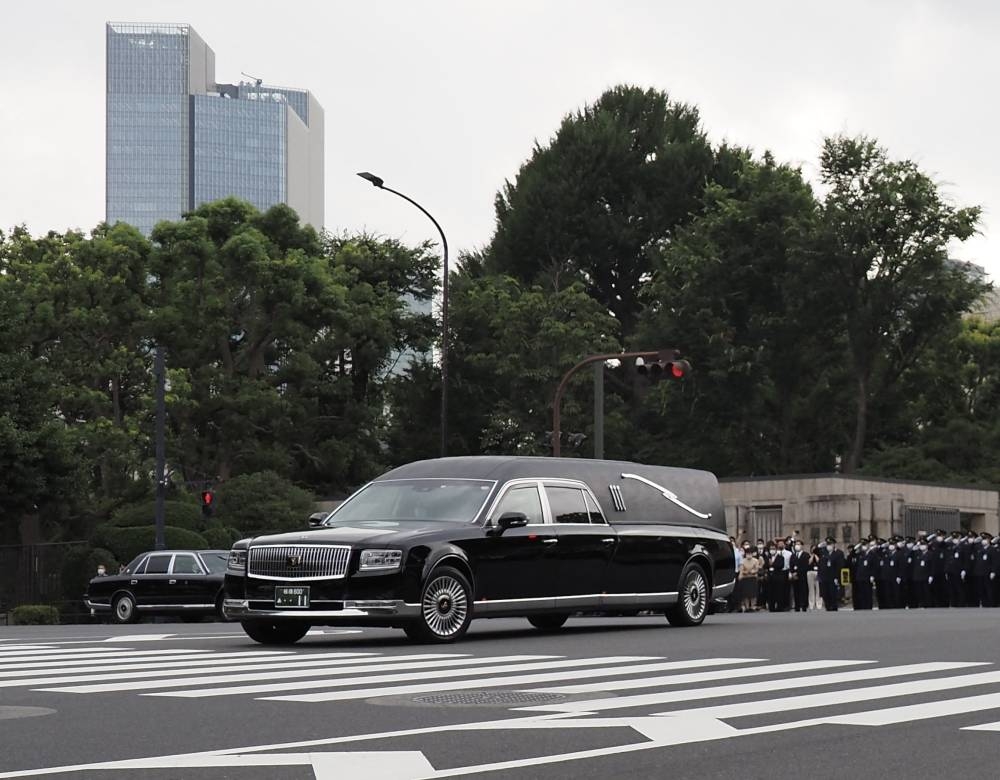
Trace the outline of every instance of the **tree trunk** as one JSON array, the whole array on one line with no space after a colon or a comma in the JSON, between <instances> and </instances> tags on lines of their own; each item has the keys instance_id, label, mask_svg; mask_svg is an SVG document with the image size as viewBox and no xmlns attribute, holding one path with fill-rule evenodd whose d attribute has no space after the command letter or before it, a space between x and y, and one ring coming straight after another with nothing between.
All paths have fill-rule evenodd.
<instances>
[{"instance_id":1,"label":"tree trunk","mask_svg":"<svg viewBox=\"0 0 1000 780\"><path fill-rule=\"evenodd\" d=\"M860 374L856 378L857 385L856 390L856 413L855 430L851 449L843 469L844 473L854 473L860 464L865 443L867 424L867 376Z\"/></svg>"}]
</instances>

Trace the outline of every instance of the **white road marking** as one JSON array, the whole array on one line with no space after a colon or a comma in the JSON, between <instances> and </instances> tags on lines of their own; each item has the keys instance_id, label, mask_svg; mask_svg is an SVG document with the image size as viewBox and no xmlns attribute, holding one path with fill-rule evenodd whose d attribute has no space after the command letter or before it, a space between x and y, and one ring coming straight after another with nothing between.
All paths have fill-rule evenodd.
<instances>
[{"instance_id":1,"label":"white road marking","mask_svg":"<svg viewBox=\"0 0 1000 780\"><path fill-rule=\"evenodd\" d=\"M195 696L203 690L203 695L212 695L213 687L223 683L317 677L338 676L335 680L323 679L306 682L303 687L314 688L336 683L345 675L385 670L392 670L432 668L438 670L428 674L435 676L445 669L491 661L511 662L553 657L549 656L509 656L486 659L445 655L422 654L418 656L406 656L420 661L393 663L391 657L380 657L373 659L339 659L301 663L288 670L276 670L275 664L228 666L224 669L240 673L230 674L208 673L204 670L199 670L200 677L176 676L180 670L157 671L138 676L143 678L133 682L113 682L82 685L74 684L62 687L49 687L53 682L34 684L46 686L35 689L51 692L84 694L128 691L133 690L146 691L156 689L198 686L197 690L186 695ZM474 668L466 670L455 670L452 674L476 674L479 670ZM66 682L79 683L84 679L67 678ZM107 675L94 679L113 679L114 675ZM254 673L244 673L248 668L260 670ZM155 677L166 677L169 679L151 679ZM130 680L138 675L129 675Z\"/></svg>"},{"instance_id":2,"label":"white road marking","mask_svg":"<svg viewBox=\"0 0 1000 780\"><path fill-rule=\"evenodd\" d=\"M195 698L229 695L255 694L294 690L313 690L317 688L347 687L352 685L397 682L439 678L443 676L432 672L427 674L402 674L377 677L324 681L320 684L305 682L286 684L281 683L152 694L147 694L153 696L177 696ZM654 669L671 668L676 662L661 663L616 667L611 670L598 670L570 671L553 675L545 675L545 679L572 679L584 674L590 677L612 674L625 675ZM620 659L592 659L586 662L564 659L544 664L525 664L514 667L509 667L505 670L519 672L537 669L568 667L602 663L606 660L618 663ZM420 686L421 690L443 690L473 688L480 687L484 680L492 679L488 677L456 682L444 681L432 687L425 684ZM359 693L354 691L340 692L337 698L366 698L384 694L371 692L384 689L362 689ZM487 674L501 669L484 667L463 672L462 675L477 673ZM739 659L709 659L706 663L732 663ZM498 659L472 659L484 662ZM315 694L319 696L331 696L335 694ZM395 693L396 689L387 689Z\"/></svg>"},{"instance_id":3,"label":"white road marking","mask_svg":"<svg viewBox=\"0 0 1000 780\"><path fill-rule=\"evenodd\" d=\"M688 674L647 677L634 680L614 680L583 684L531 688L531 692L546 692L572 694L647 688L671 685L711 681L722 679L744 679L748 677L776 675L846 666L877 663L875 661L853 660L823 660L816 661L766 665L754 667L740 667L736 669L722 669ZM698 661L692 661L690 666L702 666ZM774 683L766 683L773 687Z\"/></svg>"},{"instance_id":4,"label":"white road marking","mask_svg":"<svg viewBox=\"0 0 1000 780\"><path fill-rule=\"evenodd\" d=\"M102 640L107 643L126 642L139 642L160 641L168 639L179 638L183 639L183 635L173 634L129 634L110 637Z\"/></svg>"},{"instance_id":5,"label":"white road marking","mask_svg":"<svg viewBox=\"0 0 1000 780\"><path fill-rule=\"evenodd\" d=\"M419 693L489 687L512 686L579 678L583 674L589 677L609 677L651 671L659 671L675 662L641 664L624 667L617 664L650 659L646 658L611 658L582 660L568 660L550 665L554 668L586 665L593 666L608 664L607 668L565 671L498 677L482 677L469 681L441 681L434 683L315 693L286 696L265 697L264 700L275 701L321 702L395 695L407 695ZM519 669L481 670L485 674L495 671L528 671L528 665ZM733 664L741 659L727 659Z\"/></svg>"},{"instance_id":6,"label":"white road marking","mask_svg":"<svg viewBox=\"0 0 1000 780\"><path fill-rule=\"evenodd\" d=\"M781 680L779 689L775 691L775 682L771 681L669 691L621 697L581 700L518 708L517 711L579 713L597 712L720 697L733 697L754 693L785 693L797 687L810 687L868 680L877 680L901 676L927 674L989 664L982 663L938 662L874 668L806 677L797 677ZM737 717L742 711L738 702L727 706L725 715L714 711L706 714L710 717ZM760 714L761 708L756 706L751 714ZM839 662L827 662L829 666L836 666ZM780 711L774 706L767 711ZM739 678L740 670L736 670L735 676ZM657 714L673 714L666 712Z\"/></svg>"},{"instance_id":7,"label":"white road marking","mask_svg":"<svg viewBox=\"0 0 1000 780\"><path fill-rule=\"evenodd\" d=\"M185 675L183 679L196 684L201 678L190 675L208 675L229 672L257 670L264 672L277 669L323 668L358 663L378 663L384 661L384 657L360 658L347 654L343 657L324 656L309 660L292 657L273 659L249 658L245 663L233 658L215 659L204 659L196 662L170 661L164 664L145 664L131 665L142 671L126 671L130 665L100 667L97 673L88 674L78 669L62 670L56 669L43 676L36 676L26 680L19 677L11 679L0 679L0 687L50 686L66 683L95 683L101 681L153 679L170 677L180 679L178 675ZM40 675L39 670L31 670L31 674Z\"/></svg>"},{"instance_id":8,"label":"white road marking","mask_svg":"<svg viewBox=\"0 0 1000 780\"><path fill-rule=\"evenodd\" d=\"M9 677L21 677L49 669L58 672L62 672L72 669L73 672L83 672L132 668L144 669L147 663L151 669L168 664L181 665L210 663L213 659L228 658L244 658L251 659L272 658L279 660L288 656L288 651L276 650L265 650L207 654L201 650L175 650L168 652L157 650L155 656L147 656L142 653L134 653L124 656L112 658L77 658L71 661L21 661L15 664L4 663L0 668L0 678Z\"/></svg>"},{"instance_id":9,"label":"white road marking","mask_svg":"<svg viewBox=\"0 0 1000 780\"><path fill-rule=\"evenodd\" d=\"M39 660L53 660L85 657L102 658L111 658L123 655L131 655L130 651L111 648L88 648L85 652L50 649L44 650L26 651L18 653L0 654L0 662L9 662ZM163 653L171 652L166 650L152 651L150 652ZM195 652L211 652L210 650L194 651Z\"/></svg>"}]
</instances>

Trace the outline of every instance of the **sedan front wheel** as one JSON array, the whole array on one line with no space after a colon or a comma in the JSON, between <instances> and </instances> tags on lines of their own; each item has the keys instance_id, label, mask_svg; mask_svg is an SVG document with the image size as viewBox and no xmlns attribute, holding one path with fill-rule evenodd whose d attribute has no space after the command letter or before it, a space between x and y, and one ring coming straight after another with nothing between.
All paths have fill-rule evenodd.
<instances>
[{"instance_id":1,"label":"sedan front wheel","mask_svg":"<svg viewBox=\"0 0 1000 780\"><path fill-rule=\"evenodd\" d=\"M443 643L455 641L465 634L471 621L472 597L472 589L466 577L454 568L442 566L433 571L424 586L421 597L419 618L403 628L410 640L428 643Z\"/></svg>"}]
</instances>

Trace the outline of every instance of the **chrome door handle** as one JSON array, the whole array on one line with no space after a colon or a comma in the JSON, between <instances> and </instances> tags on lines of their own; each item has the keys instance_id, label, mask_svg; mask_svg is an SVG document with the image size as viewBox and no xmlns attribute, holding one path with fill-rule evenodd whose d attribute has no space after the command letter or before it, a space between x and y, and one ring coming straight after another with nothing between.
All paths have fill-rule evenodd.
<instances>
[{"instance_id":1,"label":"chrome door handle","mask_svg":"<svg viewBox=\"0 0 1000 780\"><path fill-rule=\"evenodd\" d=\"M131 579L130 581L130 585L136 585L138 584L138 580L136 579Z\"/></svg>"},{"instance_id":2,"label":"chrome door handle","mask_svg":"<svg viewBox=\"0 0 1000 780\"><path fill-rule=\"evenodd\" d=\"M544 544L553 544L558 542L558 538L547 538L542 540Z\"/></svg>"},{"instance_id":3,"label":"chrome door handle","mask_svg":"<svg viewBox=\"0 0 1000 780\"><path fill-rule=\"evenodd\" d=\"M177 583L177 580L175 579L170 579L169 581L168 579L168 584L173 585Z\"/></svg>"},{"instance_id":4,"label":"chrome door handle","mask_svg":"<svg viewBox=\"0 0 1000 780\"><path fill-rule=\"evenodd\" d=\"M610 538L603 538L601 541L606 544L614 543L617 539L613 537L608 537Z\"/></svg>"}]
</instances>

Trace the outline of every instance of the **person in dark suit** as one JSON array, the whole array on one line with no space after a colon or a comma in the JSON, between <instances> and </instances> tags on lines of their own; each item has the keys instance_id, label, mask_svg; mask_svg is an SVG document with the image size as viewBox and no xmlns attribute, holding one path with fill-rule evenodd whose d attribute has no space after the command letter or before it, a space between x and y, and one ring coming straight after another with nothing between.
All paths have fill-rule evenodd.
<instances>
[{"instance_id":1,"label":"person in dark suit","mask_svg":"<svg viewBox=\"0 0 1000 780\"><path fill-rule=\"evenodd\" d=\"M769 554L767 580L767 588L768 610L772 612L784 611L783 595L788 592L788 570L786 566L785 556L778 552L777 547L769 547Z\"/></svg>"},{"instance_id":2,"label":"person in dark suit","mask_svg":"<svg viewBox=\"0 0 1000 780\"><path fill-rule=\"evenodd\" d=\"M929 539L929 546L932 553L931 560L931 570L928 582L930 593L931 604L936 607L949 607L949 599L946 565L947 561L947 548L944 530L938 529Z\"/></svg>"},{"instance_id":3,"label":"person in dark suit","mask_svg":"<svg viewBox=\"0 0 1000 780\"><path fill-rule=\"evenodd\" d=\"M925 541L921 540L915 546L912 556L912 565L910 571L910 584L911 596L914 606L922 608L933 606L929 589L929 579L931 575L933 554Z\"/></svg>"},{"instance_id":4,"label":"person in dark suit","mask_svg":"<svg viewBox=\"0 0 1000 780\"><path fill-rule=\"evenodd\" d=\"M796 541L794 545L791 574L794 603L794 611L799 612L806 612L808 608L809 597L808 586L808 575L811 564L811 554L804 549L801 542Z\"/></svg>"},{"instance_id":5,"label":"person in dark suit","mask_svg":"<svg viewBox=\"0 0 1000 780\"><path fill-rule=\"evenodd\" d=\"M830 537L826 539L828 553L823 564L826 570L827 596L823 596L826 611L838 611L840 595L840 573L845 564L845 558L843 552L837 548L837 544L834 538Z\"/></svg>"},{"instance_id":6,"label":"person in dark suit","mask_svg":"<svg viewBox=\"0 0 1000 780\"><path fill-rule=\"evenodd\" d=\"M871 578L869 572L869 550L867 541L863 541L854 549L854 560L851 574L852 578L852 594L853 606L855 610L872 610L872 591Z\"/></svg>"},{"instance_id":7,"label":"person in dark suit","mask_svg":"<svg viewBox=\"0 0 1000 780\"><path fill-rule=\"evenodd\" d=\"M893 538L888 545L889 556L888 591L889 595L888 600L890 608L898 609L904 606L901 600L903 578L905 574L905 561L906 555L905 550L899 547L898 539Z\"/></svg>"},{"instance_id":8,"label":"person in dark suit","mask_svg":"<svg viewBox=\"0 0 1000 780\"><path fill-rule=\"evenodd\" d=\"M1000 535L993 538L991 546L993 549L993 556L990 574L992 606L1000 606Z\"/></svg>"},{"instance_id":9,"label":"person in dark suit","mask_svg":"<svg viewBox=\"0 0 1000 780\"><path fill-rule=\"evenodd\" d=\"M989 577L993 563L993 550L990 545L990 536L984 532L980 540L980 544L974 553L974 559L972 567L972 575L974 586L974 606L989 607L993 606L991 582Z\"/></svg>"},{"instance_id":10,"label":"person in dark suit","mask_svg":"<svg viewBox=\"0 0 1000 780\"><path fill-rule=\"evenodd\" d=\"M945 571L948 583L949 607L964 607L964 580L966 575L964 555L965 550L961 543L962 539L957 531L953 531L951 537L947 543L945 555Z\"/></svg>"}]
</instances>

